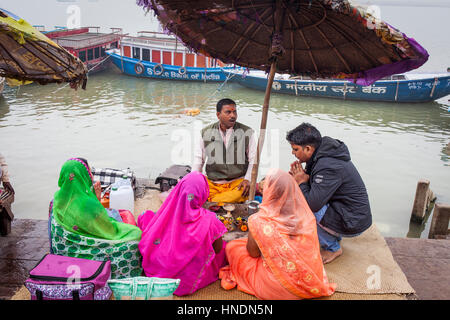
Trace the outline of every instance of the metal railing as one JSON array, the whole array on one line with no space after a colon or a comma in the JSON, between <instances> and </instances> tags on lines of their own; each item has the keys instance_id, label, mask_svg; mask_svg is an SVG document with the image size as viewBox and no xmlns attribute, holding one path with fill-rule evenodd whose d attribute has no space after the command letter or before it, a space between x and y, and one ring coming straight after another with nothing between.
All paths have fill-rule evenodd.
<instances>
[{"instance_id":1,"label":"metal railing","mask_svg":"<svg viewBox=\"0 0 450 320\"><path fill-rule=\"evenodd\" d=\"M116 34L100 34L94 38L90 39L79 40L61 39L57 38L51 39L55 42L60 45L64 47L78 48L82 48L87 47L99 45L104 43L109 42L119 41L120 37Z\"/></svg>"},{"instance_id":2,"label":"metal railing","mask_svg":"<svg viewBox=\"0 0 450 320\"><path fill-rule=\"evenodd\" d=\"M145 31L140 31L137 37L129 36L122 36L122 45L136 45L156 47L164 49L172 50L176 50L178 52L183 52L188 53L192 52L188 48L184 46L182 42L178 41L175 37L170 38L165 34L157 32ZM144 36L144 34L150 34L154 36ZM163 37L157 37L157 35L165 36Z\"/></svg>"}]
</instances>

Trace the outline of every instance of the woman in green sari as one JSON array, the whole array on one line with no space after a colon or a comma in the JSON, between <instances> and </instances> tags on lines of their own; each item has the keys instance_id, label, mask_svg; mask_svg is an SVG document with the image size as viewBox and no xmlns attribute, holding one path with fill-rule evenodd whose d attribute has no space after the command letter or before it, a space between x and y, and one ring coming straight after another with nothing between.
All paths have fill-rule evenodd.
<instances>
[{"instance_id":1,"label":"woman in green sari","mask_svg":"<svg viewBox=\"0 0 450 320\"><path fill-rule=\"evenodd\" d=\"M111 260L112 278L122 278L136 276L140 276L142 272L141 263L141 257L138 247L142 232L138 227L117 221L109 216L106 210L98 199L94 189L92 174L86 160L78 158L71 158L62 167L58 183L59 189L54 196L53 204L50 210L51 230L51 246L54 254L96 260Z\"/></svg>"}]
</instances>

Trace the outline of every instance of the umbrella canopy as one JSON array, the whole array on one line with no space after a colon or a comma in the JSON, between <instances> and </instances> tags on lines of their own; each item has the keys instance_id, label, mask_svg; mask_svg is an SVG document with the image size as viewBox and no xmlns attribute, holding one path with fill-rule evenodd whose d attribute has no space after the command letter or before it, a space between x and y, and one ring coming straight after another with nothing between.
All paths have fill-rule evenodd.
<instances>
[{"instance_id":1,"label":"umbrella canopy","mask_svg":"<svg viewBox=\"0 0 450 320\"><path fill-rule=\"evenodd\" d=\"M213 0L184 1L174 0L137 0L140 5L154 10L163 26L176 35L189 47L198 52L209 55L224 62L267 71L270 69L271 60L274 55L278 56L277 61L276 72L327 78L347 78L355 80L357 84L368 85L381 78L392 74L405 72L419 67L427 61L428 53L415 41L386 23L375 19L362 9L353 7L345 0Z\"/></svg>"},{"instance_id":2,"label":"umbrella canopy","mask_svg":"<svg viewBox=\"0 0 450 320\"><path fill-rule=\"evenodd\" d=\"M38 82L40 84L69 82L72 88L77 88L81 85L85 89L87 78L87 69L83 62L39 32L28 23L22 19L3 9L0 9L0 76L26 83L30 81Z\"/></svg>"},{"instance_id":3,"label":"umbrella canopy","mask_svg":"<svg viewBox=\"0 0 450 320\"><path fill-rule=\"evenodd\" d=\"M268 80L264 99L256 162L253 167L250 194L250 200L254 198L261 151L264 143L270 97L275 72L309 76L313 78L335 78L348 79L360 85L369 85L379 79L393 74L406 72L419 67L428 60L428 53L417 42L386 23L375 19L362 9L351 6L347 0L204 0L192 1L170 0L137 0L138 5L155 12L164 28L179 37L183 43L194 51L219 59L226 63L232 63L246 67L269 71Z\"/></svg>"}]
</instances>

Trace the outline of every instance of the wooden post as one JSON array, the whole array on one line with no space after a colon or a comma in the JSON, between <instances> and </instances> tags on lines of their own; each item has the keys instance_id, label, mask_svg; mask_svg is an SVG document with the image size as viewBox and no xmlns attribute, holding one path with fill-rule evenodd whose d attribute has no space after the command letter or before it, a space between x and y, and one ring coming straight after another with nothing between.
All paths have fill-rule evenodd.
<instances>
[{"instance_id":1,"label":"wooden post","mask_svg":"<svg viewBox=\"0 0 450 320\"><path fill-rule=\"evenodd\" d=\"M260 131L257 148L257 153L256 160L252 168L251 183L250 182L249 200L253 202L256 191L256 187L260 158L260 154L264 144L265 134L267 123L268 112L271 92L276 70L278 56L283 54L282 49L280 53L280 47L279 38L275 42L273 37L272 39L271 65L266 88L264 100ZM276 34L281 36L285 20L284 18L286 9L283 5L283 0L276 0L275 3L276 6L274 14L274 33L272 37Z\"/></svg>"},{"instance_id":2,"label":"wooden post","mask_svg":"<svg viewBox=\"0 0 450 320\"><path fill-rule=\"evenodd\" d=\"M435 198L433 193L429 187L431 182L427 180L420 180L417 185L415 197L411 217L411 221L421 223L423 222L427 212L429 206L431 201L434 201Z\"/></svg>"},{"instance_id":3,"label":"wooden post","mask_svg":"<svg viewBox=\"0 0 450 320\"><path fill-rule=\"evenodd\" d=\"M426 229L428 221L434 208L435 202L431 202L427 210L424 218L422 222L418 223L412 220L413 219L410 220L408 232L406 236L408 238L421 238L422 232Z\"/></svg>"},{"instance_id":4,"label":"wooden post","mask_svg":"<svg viewBox=\"0 0 450 320\"><path fill-rule=\"evenodd\" d=\"M449 225L450 213L450 205L446 204L436 203L433 214L432 220L428 237L430 239L446 239L449 233L449 228L448 230Z\"/></svg>"},{"instance_id":5,"label":"wooden post","mask_svg":"<svg viewBox=\"0 0 450 320\"><path fill-rule=\"evenodd\" d=\"M256 191L256 187L260 158L260 154L264 144L266 127L267 127L268 110L269 108L270 96L276 69L276 61L272 61L265 94L262 116L260 131L257 148L257 152L256 159L254 163L252 168L251 181L249 195L249 199L250 201L254 200L255 195Z\"/></svg>"}]
</instances>

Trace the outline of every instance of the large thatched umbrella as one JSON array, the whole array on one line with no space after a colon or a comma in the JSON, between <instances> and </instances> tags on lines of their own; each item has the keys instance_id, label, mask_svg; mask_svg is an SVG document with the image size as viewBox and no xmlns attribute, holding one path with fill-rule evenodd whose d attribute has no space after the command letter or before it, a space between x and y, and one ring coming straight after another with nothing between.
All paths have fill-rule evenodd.
<instances>
[{"instance_id":1,"label":"large thatched umbrella","mask_svg":"<svg viewBox=\"0 0 450 320\"><path fill-rule=\"evenodd\" d=\"M26 83L32 81L41 84L69 82L72 88L76 88L81 85L85 90L87 78L87 69L83 62L77 58L60 46L52 41L25 21L13 14L3 9L0 9L0 77L3 77L16 80L17 83Z\"/></svg>"},{"instance_id":2,"label":"large thatched umbrella","mask_svg":"<svg viewBox=\"0 0 450 320\"><path fill-rule=\"evenodd\" d=\"M386 23L377 20L361 9L351 6L347 0L205 0L191 1L169 0L137 0L138 4L149 10L153 9L165 29L173 33L188 47L195 51L219 59L224 62L269 71L266 93L264 100L259 141L257 162L253 169L250 198L254 197L260 153L264 142L271 88L275 72L316 77L347 79L361 85L368 85L385 76L408 71L419 67L427 61L428 53L415 41Z\"/></svg>"}]
</instances>

